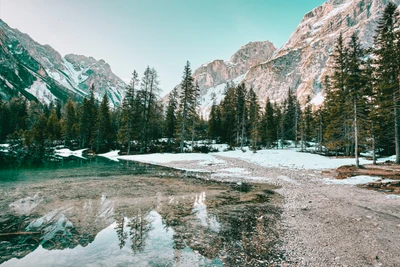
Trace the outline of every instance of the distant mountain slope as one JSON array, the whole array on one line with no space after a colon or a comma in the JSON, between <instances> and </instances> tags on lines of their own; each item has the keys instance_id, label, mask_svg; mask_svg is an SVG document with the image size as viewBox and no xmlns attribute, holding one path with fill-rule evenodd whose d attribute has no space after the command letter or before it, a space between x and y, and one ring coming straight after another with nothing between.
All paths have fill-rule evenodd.
<instances>
[{"instance_id":1,"label":"distant mountain slope","mask_svg":"<svg viewBox=\"0 0 400 267\"><path fill-rule=\"evenodd\" d=\"M80 99L87 95L91 84L94 83L96 90L96 98L100 100L106 92L109 97L111 105L116 106L121 102L126 84L112 72L110 66L103 60L98 61L91 57L80 56L70 54L63 57L49 45L42 45L36 42L26 34L22 33L15 29L10 28L7 24L0 20L0 94L1 98L6 99L21 93L30 99L37 99L43 102L49 102L57 98L65 101L71 93L75 98Z\"/></svg>"},{"instance_id":2,"label":"distant mountain slope","mask_svg":"<svg viewBox=\"0 0 400 267\"><path fill-rule=\"evenodd\" d=\"M272 56L276 49L270 41L263 41L261 42L251 42L241 47L238 51L234 53L228 61L220 60L216 60L203 64L193 72L194 79L199 83L200 91L200 100L202 113L207 117L212 103L212 97L214 93L218 104L223 96L225 85L228 82L232 82L236 84L240 83L244 79L245 75L251 67L267 60ZM179 91L181 85L177 85Z\"/></svg>"},{"instance_id":3,"label":"distant mountain slope","mask_svg":"<svg viewBox=\"0 0 400 267\"><path fill-rule=\"evenodd\" d=\"M286 44L267 62L252 67L245 78L246 86L253 86L260 99L264 101L267 97L273 101L281 102L286 96L289 88L297 92L297 96L303 103L308 95L313 96L315 105L323 102L323 94L321 84L325 75L329 74L331 65L333 46L341 32L347 44L349 36L357 32L364 48L373 45L373 38L378 20L389 0L330 0L306 14L301 22ZM393 2L400 4L400 0L394 0Z\"/></svg>"}]
</instances>

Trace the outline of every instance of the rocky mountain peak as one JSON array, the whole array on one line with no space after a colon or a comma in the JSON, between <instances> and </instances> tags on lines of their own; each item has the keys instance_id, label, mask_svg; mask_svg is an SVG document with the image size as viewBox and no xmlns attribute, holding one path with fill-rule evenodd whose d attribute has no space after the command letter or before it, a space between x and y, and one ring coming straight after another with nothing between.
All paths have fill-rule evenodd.
<instances>
[{"instance_id":1,"label":"rocky mountain peak","mask_svg":"<svg viewBox=\"0 0 400 267\"><path fill-rule=\"evenodd\" d=\"M109 97L111 106L117 106L122 100L126 84L112 72L110 65L103 60L98 61L92 57L88 57L80 55L69 54L63 57L53 48L49 45L42 45L33 40L30 36L15 29L10 28L4 21L0 20L0 42L7 43L4 47L7 59L0 63L0 69L3 66L2 73L8 73L8 79L0 75L0 84L5 84L0 94L3 98L8 98L20 92L28 97L38 99L44 102L48 102L58 98L65 100L71 93L79 98L84 97L88 95L91 84L94 83L97 89L95 95L99 102L106 93ZM18 65L22 72L29 71L22 78L18 70L14 71ZM19 80L23 80L22 84Z\"/></svg>"},{"instance_id":2,"label":"rocky mountain peak","mask_svg":"<svg viewBox=\"0 0 400 267\"><path fill-rule=\"evenodd\" d=\"M331 56L334 45L341 32L346 42L353 33L357 32L363 46L368 47L372 45L378 20L389 0L330 0L307 13L286 44L267 62L256 65L250 70L245 79L247 86L253 86L262 101L268 98L273 101L279 102L283 101L290 87L296 93L302 103L308 95L318 99L323 99L322 85L323 77L331 72ZM313 102L321 104L322 100ZM398 5L400 0L394 0Z\"/></svg>"},{"instance_id":3,"label":"rocky mountain peak","mask_svg":"<svg viewBox=\"0 0 400 267\"><path fill-rule=\"evenodd\" d=\"M232 82L237 84L243 80L244 76L249 70L253 66L266 61L272 57L276 49L272 43L268 41L261 41L257 42L250 42L242 47L232 55L228 61L219 59L203 64L193 72L193 78L198 82L200 89L200 99L202 111L206 117L212 104L212 96L216 95L218 103L222 98L224 89L226 82ZM181 87L178 84L178 89Z\"/></svg>"}]
</instances>

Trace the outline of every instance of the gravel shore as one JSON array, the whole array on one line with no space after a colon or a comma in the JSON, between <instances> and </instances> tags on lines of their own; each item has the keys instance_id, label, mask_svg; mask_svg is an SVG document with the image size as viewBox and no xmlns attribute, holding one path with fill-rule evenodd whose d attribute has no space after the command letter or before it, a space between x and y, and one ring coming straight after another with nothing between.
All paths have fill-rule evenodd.
<instances>
[{"instance_id":1,"label":"gravel shore","mask_svg":"<svg viewBox=\"0 0 400 267\"><path fill-rule=\"evenodd\" d=\"M276 192L284 197L281 234L282 243L280 248L283 252L282 259L278 262L271 264L278 266L400 266L400 198L390 198L385 193L367 190L356 186L346 185L327 184L325 179L334 179L334 171L328 171L281 168L267 168L238 159L215 156L224 163L206 165L199 161L184 161L164 163L161 165L176 168L199 170L211 172L210 178L218 180L264 182L279 186Z\"/></svg>"}]
</instances>

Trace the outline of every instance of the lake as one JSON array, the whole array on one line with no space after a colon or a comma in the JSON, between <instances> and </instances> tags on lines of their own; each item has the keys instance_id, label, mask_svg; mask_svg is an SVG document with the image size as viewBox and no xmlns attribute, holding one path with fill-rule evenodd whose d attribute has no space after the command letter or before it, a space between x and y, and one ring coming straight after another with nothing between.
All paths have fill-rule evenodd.
<instances>
[{"instance_id":1,"label":"lake","mask_svg":"<svg viewBox=\"0 0 400 267\"><path fill-rule=\"evenodd\" d=\"M156 166L123 161L115 162L102 158L96 157L91 159L68 159L43 164L39 167L0 168L0 266L265 266L279 254L277 247L279 240L278 226L281 212L281 197L273 192L274 187L264 184L230 184L188 177L182 172Z\"/></svg>"}]
</instances>

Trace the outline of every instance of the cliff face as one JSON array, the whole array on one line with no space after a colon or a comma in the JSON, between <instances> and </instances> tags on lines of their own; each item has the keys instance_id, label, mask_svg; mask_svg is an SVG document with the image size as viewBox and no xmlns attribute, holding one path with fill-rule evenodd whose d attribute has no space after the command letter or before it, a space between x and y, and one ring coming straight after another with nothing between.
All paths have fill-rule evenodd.
<instances>
[{"instance_id":1,"label":"cliff face","mask_svg":"<svg viewBox=\"0 0 400 267\"><path fill-rule=\"evenodd\" d=\"M281 102L285 97L289 88L297 92L300 101L304 103L305 99L309 95L319 100L323 94L321 84L325 75L329 74L332 64L331 54L335 43L340 33L342 33L345 41L356 31L364 47L372 47L377 22L389 0L330 0L306 14L301 22L286 44L268 61L252 67L245 78L245 82L248 87L253 86L261 101L265 101L268 97L271 101ZM393 1L399 5L400 0ZM314 101L316 105L322 101Z\"/></svg>"},{"instance_id":2,"label":"cliff face","mask_svg":"<svg viewBox=\"0 0 400 267\"><path fill-rule=\"evenodd\" d=\"M236 52L232 55L229 61L217 60L204 64L194 71L193 76L198 83L202 92L206 92L208 88L219 85L246 73L251 67L256 65L269 59L275 51L277 49L268 40L263 42L251 42L243 46Z\"/></svg>"},{"instance_id":3,"label":"cliff face","mask_svg":"<svg viewBox=\"0 0 400 267\"><path fill-rule=\"evenodd\" d=\"M251 42L241 47L238 51L234 53L228 61L220 60L216 60L203 64L193 72L193 78L199 83L200 91L200 101L201 113L206 116L208 115L214 96L218 104L222 99L226 82L230 82L237 84L241 82L251 67L266 61L271 58L276 49L270 41L263 41L261 42ZM177 85L178 90L180 90L180 85Z\"/></svg>"},{"instance_id":4,"label":"cliff face","mask_svg":"<svg viewBox=\"0 0 400 267\"><path fill-rule=\"evenodd\" d=\"M1 72L0 77L0 94L1 98L6 99L21 93L29 99L35 99L47 103L56 99L66 100L71 93L76 98L80 99L88 95L91 84L95 84L96 92L95 96L100 101L105 93L108 95L112 106L117 106L122 101L125 83L112 72L110 66L103 60L98 61L91 57L72 55L67 55L63 57L49 45L41 45L27 35L15 29L10 28L7 24L0 20L0 44L1 48L0 55L1 60L0 65Z\"/></svg>"}]
</instances>

